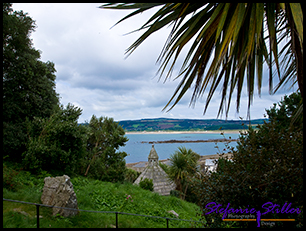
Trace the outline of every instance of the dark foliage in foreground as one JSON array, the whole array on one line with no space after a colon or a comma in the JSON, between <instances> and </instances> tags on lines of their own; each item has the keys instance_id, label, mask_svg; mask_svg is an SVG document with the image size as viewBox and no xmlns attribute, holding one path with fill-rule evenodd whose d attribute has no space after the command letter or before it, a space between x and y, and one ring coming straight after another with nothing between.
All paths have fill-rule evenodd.
<instances>
[{"instance_id":1,"label":"dark foliage in foreground","mask_svg":"<svg viewBox=\"0 0 306 231\"><path fill-rule=\"evenodd\" d=\"M280 211L285 203L291 203L291 208L296 208L303 209L303 139L302 114L294 124L290 124L290 119L296 108L297 108L301 98L299 94L294 93L280 102L277 108L275 104L268 112L270 123L266 123L261 126L258 131L250 128L246 134L241 134L236 151L233 151L233 157L232 162L224 158L218 160L218 168L216 172L209 175L202 175L202 178L195 180L194 191L197 192L202 212L201 216L207 220L207 227L256 227L258 222L226 222L222 221L223 214L215 212L205 215L211 209L205 208L208 203L213 202L218 204L222 204L221 208L226 208L229 202L231 208L237 209L254 208L262 213L267 210L261 206L268 202L279 205ZM275 222L274 227L303 227L303 213L298 214L270 212L260 218L289 219L295 219L295 222ZM241 215L241 213L233 214L234 215Z\"/></svg>"}]
</instances>

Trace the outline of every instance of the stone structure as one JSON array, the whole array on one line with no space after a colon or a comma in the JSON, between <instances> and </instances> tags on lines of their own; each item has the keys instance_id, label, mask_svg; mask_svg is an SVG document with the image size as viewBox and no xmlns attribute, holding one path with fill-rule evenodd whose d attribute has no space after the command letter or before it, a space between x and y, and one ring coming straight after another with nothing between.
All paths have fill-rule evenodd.
<instances>
[{"instance_id":1,"label":"stone structure","mask_svg":"<svg viewBox=\"0 0 306 231\"><path fill-rule=\"evenodd\" d=\"M146 178L154 180L153 181L153 185L154 191L160 194L161 195L170 195L170 191L175 189L175 184L171 181L169 180L167 175L164 171L159 165L159 161L158 160L159 158L157 154L153 143L150 153L148 157L148 164L144 170L135 181L134 184L138 184L141 180Z\"/></svg>"},{"instance_id":2,"label":"stone structure","mask_svg":"<svg viewBox=\"0 0 306 231\"><path fill-rule=\"evenodd\" d=\"M70 177L66 175L62 175L64 176L52 177L46 177L44 180L45 184L44 185L43 192L41 198L42 203L48 205L70 208L78 209L77 200L76 195L74 191L73 186L70 180ZM54 217L57 213L64 217L74 216L74 215L78 214L79 210L72 210L56 208L53 208L53 215Z\"/></svg>"}]
</instances>

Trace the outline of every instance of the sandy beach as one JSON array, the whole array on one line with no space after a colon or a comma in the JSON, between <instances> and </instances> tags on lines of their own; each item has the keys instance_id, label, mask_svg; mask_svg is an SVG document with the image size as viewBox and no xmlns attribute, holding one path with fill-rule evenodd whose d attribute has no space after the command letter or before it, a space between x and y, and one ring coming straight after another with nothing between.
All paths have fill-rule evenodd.
<instances>
[{"instance_id":1,"label":"sandy beach","mask_svg":"<svg viewBox=\"0 0 306 231\"><path fill-rule=\"evenodd\" d=\"M151 131L153 132L149 131L129 132L126 132L126 134L216 134L220 133L229 134L227 133L235 134L239 134L240 132L240 131L244 132L248 130L213 130L215 131Z\"/></svg>"}]
</instances>

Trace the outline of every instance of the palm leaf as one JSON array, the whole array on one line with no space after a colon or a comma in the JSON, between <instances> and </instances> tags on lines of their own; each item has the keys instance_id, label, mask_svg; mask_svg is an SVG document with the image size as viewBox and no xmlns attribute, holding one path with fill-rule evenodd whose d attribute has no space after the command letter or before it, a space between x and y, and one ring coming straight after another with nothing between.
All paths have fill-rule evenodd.
<instances>
[{"instance_id":1,"label":"palm leaf","mask_svg":"<svg viewBox=\"0 0 306 231\"><path fill-rule=\"evenodd\" d=\"M292 12L293 18L296 26L300 41L301 45L302 48L303 46L303 12L300 3L290 3L290 7Z\"/></svg>"},{"instance_id":2,"label":"palm leaf","mask_svg":"<svg viewBox=\"0 0 306 231\"><path fill-rule=\"evenodd\" d=\"M267 22L269 33L270 40L269 38L270 44L270 60L271 60L269 65L270 71L270 79L269 83L270 88L270 92L272 92L272 77L273 79L272 70L272 51L273 53L277 69L278 75L279 77L280 75L279 65L278 58L277 41L276 30L276 26L275 24L277 23L275 10L276 6L276 4L274 3L269 3L271 4L267 4L266 8Z\"/></svg>"},{"instance_id":3,"label":"palm leaf","mask_svg":"<svg viewBox=\"0 0 306 231\"><path fill-rule=\"evenodd\" d=\"M131 5L123 3L123 4L114 3L111 3L100 6L99 8L110 9L139 9L135 11L126 16L117 22L113 27L123 21L135 15L143 12L154 7L162 5L161 3L136 3Z\"/></svg>"},{"instance_id":4,"label":"palm leaf","mask_svg":"<svg viewBox=\"0 0 306 231\"><path fill-rule=\"evenodd\" d=\"M115 9L137 9L116 23L116 25L120 22L154 7L161 7L140 28L134 31L146 30L125 52L129 55L152 34L168 25L172 25L172 29L157 60L160 64L158 71L161 77L168 70L164 80L169 78L184 47L193 40L190 48L175 79L180 78L180 82L163 110L169 107L171 109L178 103L194 83L194 89L190 104L191 105L208 90L204 111L204 115L215 92L222 82L222 96L219 109L218 116L223 113L224 109L227 117L229 111L232 95L236 89L237 93L236 110L239 111L241 94L244 82L246 82L248 91L248 112L252 103L255 86L257 84L258 94L261 95L263 72L263 64L267 64L270 70L269 75L269 83L270 93L272 93L273 67L275 67L280 80L276 90L297 72L294 66L287 64L282 60L291 60L290 55L294 51L290 48L279 51L278 46L290 29L287 25L286 10L287 4L279 3L187 3L126 3L120 4L116 3L106 4L100 7ZM290 3L290 8L294 16L293 19L296 26L302 48L303 40L303 13L299 3ZM281 66L289 68L281 77ZM263 37L265 28L269 36ZM280 57L280 53L286 54ZM269 51L266 45L269 44ZM257 75L257 81L254 80Z\"/></svg>"},{"instance_id":5,"label":"palm leaf","mask_svg":"<svg viewBox=\"0 0 306 231\"><path fill-rule=\"evenodd\" d=\"M170 71L171 72L178 57L180 53L183 48L198 31L202 26L201 24L205 22L205 18L203 18L203 16L207 11L210 7L209 5L205 10L198 13L188 20L177 32L169 42L166 46L169 51L162 54L162 52L158 60L164 59L158 72L162 69L160 76L162 76L163 73L174 52L176 52L176 54L173 61L168 74L165 79L165 80L171 75ZM198 43L196 40L194 44L188 54L181 68L181 69L180 73L184 68L188 60L196 47ZM207 19L209 19L209 13L206 18ZM197 23L200 21L201 19L201 23Z\"/></svg>"}]
</instances>

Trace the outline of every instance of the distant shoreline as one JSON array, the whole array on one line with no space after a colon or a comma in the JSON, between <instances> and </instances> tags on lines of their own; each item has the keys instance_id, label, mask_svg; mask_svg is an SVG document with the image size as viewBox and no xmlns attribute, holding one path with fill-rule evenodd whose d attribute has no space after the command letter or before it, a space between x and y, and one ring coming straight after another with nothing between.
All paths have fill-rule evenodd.
<instances>
[{"instance_id":1,"label":"distant shoreline","mask_svg":"<svg viewBox=\"0 0 306 231\"><path fill-rule=\"evenodd\" d=\"M205 164L206 159L218 159L221 157L227 158L231 159L233 155L232 153L226 153L222 154L217 154L201 155L200 159L198 161L199 164ZM137 161L139 162L127 163L126 162L126 167L132 169L136 171L141 172L147 167L148 162L146 161ZM168 157L167 159L160 160L158 161L164 164L169 164L170 159ZM143 165L141 166L139 166L139 165ZM136 167L134 167L135 165Z\"/></svg>"},{"instance_id":2,"label":"distant shoreline","mask_svg":"<svg viewBox=\"0 0 306 231\"><path fill-rule=\"evenodd\" d=\"M240 132L240 131L244 132L248 130L245 129L244 130L217 130L199 131L127 131L124 133L129 134L219 134L223 133L225 134L229 133L234 134L239 134Z\"/></svg>"},{"instance_id":3,"label":"distant shoreline","mask_svg":"<svg viewBox=\"0 0 306 231\"><path fill-rule=\"evenodd\" d=\"M222 142L233 141L237 141L237 139L210 139L206 140L172 140L156 141L141 141L141 143L147 143L151 144L160 143L200 143L213 142L217 143L215 142Z\"/></svg>"}]
</instances>

